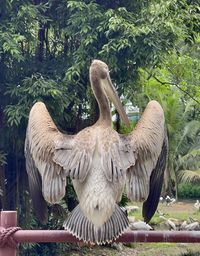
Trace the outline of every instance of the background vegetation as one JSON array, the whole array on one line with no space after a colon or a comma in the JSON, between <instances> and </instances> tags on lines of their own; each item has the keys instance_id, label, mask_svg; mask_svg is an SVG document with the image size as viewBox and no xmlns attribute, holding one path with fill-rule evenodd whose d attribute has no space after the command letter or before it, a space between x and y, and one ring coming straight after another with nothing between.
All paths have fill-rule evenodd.
<instances>
[{"instance_id":1,"label":"background vegetation","mask_svg":"<svg viewBox=\"0 0 200 256\"><path fill-rule=\"evenodd\" d=\"M108 1L90 0L20 0L16 1L8 0L1 0L0 9L0 197L0 207L4 209L17 209L19 216L19 225L26 227L37 227L37 221L33 215L29 196L25 166L23 147L29 111L34 102L41 100L46 104L60 130L70 133L76 133L84 127L94 123L98 116L98 110L97 105L92 95L88 78L88 69L92 59L98 58L106 62L111 70L111 77L117 88L119 94L139 107L142 112L147 102L151 99L157 99L164 108L169 139L169 159L163 193L178 196L179 183L189 182L197 183L200 179L200 36L200 12L198 0L138 0L134 1L128 0ZM25 250L39 255L41 248L32 248L30 244ZM69 190L67 199L62 203L73 202L72 190ZM54 220L50 214L50 223ZM180 191L184 192L183 185Z\"/></svg>"}]
</instances>

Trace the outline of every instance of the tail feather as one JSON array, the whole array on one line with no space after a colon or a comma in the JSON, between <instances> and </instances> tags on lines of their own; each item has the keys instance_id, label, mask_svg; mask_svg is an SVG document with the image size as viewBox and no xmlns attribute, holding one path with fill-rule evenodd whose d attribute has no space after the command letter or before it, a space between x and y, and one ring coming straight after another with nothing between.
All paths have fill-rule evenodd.
<instances>
[{"instance_id":1,"label":"tail feather","mask_svg":"<svg viewBox=\"0 0 200 256\"><path fill-rule=\"evenodd\" d=\"M115 206L115 210L110 218L102 227L98 228L95 227L92 222L85 217L80 207L80 205L78 205L71 213L70 215L64 223L63 225L66 230L67 230L79 239L85 241L83 242L87 242L101 244L109 243L116 239L121 235L123 234L125 230L128 226L128 219L125 212L117 205Z\"/></svg>"}]
</instances>

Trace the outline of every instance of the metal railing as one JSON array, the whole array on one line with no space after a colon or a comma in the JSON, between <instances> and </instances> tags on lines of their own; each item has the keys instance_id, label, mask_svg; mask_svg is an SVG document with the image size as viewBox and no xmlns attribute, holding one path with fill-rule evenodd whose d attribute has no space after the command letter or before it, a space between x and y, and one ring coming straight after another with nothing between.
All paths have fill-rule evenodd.
<instances>
[{"instance_id":1,"label":"metal railing","mask_svg":"<svg viewBox=\"0 0 200 256\"><path fill-rule=\"evenodd\" d=\"M16 256L17 252L17 245L20 243L24 243L55 242L68 242L72 243L81 242L68 232L63 230L21 230L21 228L17 226L17 211L2 211L0 218L0 256ZM114 242L118 242L129 243L134 242L156 242L193 243L200 243L200 231L127 231Z\"/></svg>"}]
</instances>

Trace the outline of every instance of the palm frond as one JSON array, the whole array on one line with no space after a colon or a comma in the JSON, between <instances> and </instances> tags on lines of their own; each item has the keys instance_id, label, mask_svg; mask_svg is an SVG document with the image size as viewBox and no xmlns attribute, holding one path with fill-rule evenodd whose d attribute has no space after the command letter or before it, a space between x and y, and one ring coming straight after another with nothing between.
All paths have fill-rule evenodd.
<instances>
[{"instance_id":1,"label":"palm frond","mask_svg":"<svg viewBox=\"0 0 200 256\"><path fill-rule=\"evenodd\" d=\"M181 182L188 183L196 183L200 182L200 169L196 170L183 170L179 172L178 177Z\"/></svg>"},{"instance_id":2,"label":"palm frond","mask_svg":"<svg viewBox=\"0 0 200 256\"><path fill-rule=\"evenodd\" d=\"M188 153L183 156L179 156L178 163L179 166L181 167L181 166L185 169L189 169L191 170L200 168L200 148L196 149L194 149L189 151Z\"/></svg>"},{"instance_id":3,"label":"palm frond","mask_svg":"<svg viewBox=\"0 0 200 256\"><path fill-rule=\"evenodd\" d=\"M194 139L196 135L198 135L200 132L200 122L197 120L193 120L189 122L188 122L185 127L184 130L183 136L184 134L184 136L188 136L189 138Z\"/></svg>"},{"instance_id":4,"label":"palm frond","mask_svg":"<svg viewBox=\"0 0 200 256\"><path fill-rule=\"evenodd\" d=\"M187 154L187 152L192 150L195 149L200 149L200 122L196 120L192 120L186 124L183 132L180 139L176 149L176 151L183 155L183 154Z\"/></svg>"},{"instance_id":5,"label":"palm frond","mask_svg":"<svg viewBox=\"0 0 200 256\"><path fill-rule=\"evenodd\" d=\"M186 105L185 108L183 115L184 118L186 118L193 112L195 107L197 104L194 100L189 100Z\"/></svg>"}]
</instances>

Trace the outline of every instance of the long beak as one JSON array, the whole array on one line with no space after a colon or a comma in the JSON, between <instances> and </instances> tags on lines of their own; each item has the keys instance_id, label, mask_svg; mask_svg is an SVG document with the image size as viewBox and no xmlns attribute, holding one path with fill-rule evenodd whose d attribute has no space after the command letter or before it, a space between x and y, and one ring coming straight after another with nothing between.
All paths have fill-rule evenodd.
<instances>
[{"instance_id":1,"label":"long beak","mask_svg":"<svg viewBox=\"0 0 200 256\"><path fill-rule=\"evenodd\" d=\"M125 124L126 126L130 128L130 125L129 120L124 109L119 97L113 85L109 76L108 74L107 78L103 79L103 81L104 89L106 93L109 98L113 103L117 110L122 120Z\"/></svg>"}]
</instances>

